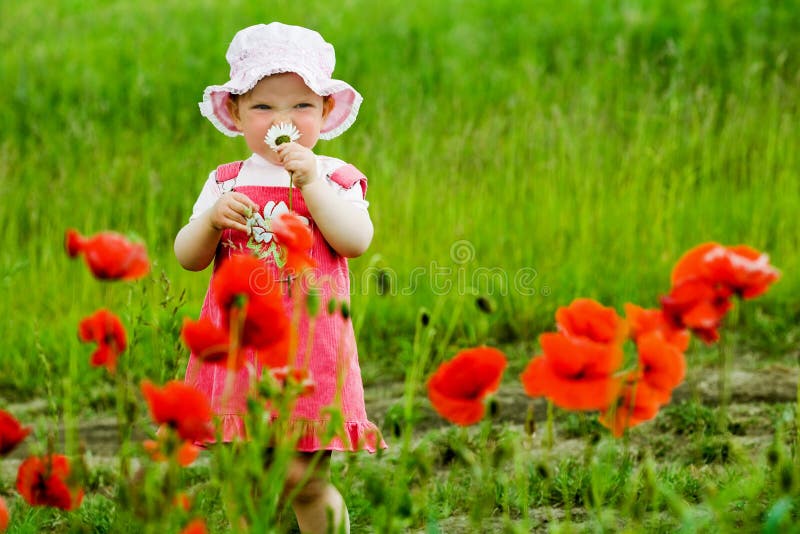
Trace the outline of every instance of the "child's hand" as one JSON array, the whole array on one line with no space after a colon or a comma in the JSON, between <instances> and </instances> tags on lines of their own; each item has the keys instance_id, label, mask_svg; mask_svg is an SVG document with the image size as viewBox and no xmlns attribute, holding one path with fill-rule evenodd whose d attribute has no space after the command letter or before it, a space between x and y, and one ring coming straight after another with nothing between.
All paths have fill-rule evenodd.
<instances>
[{"instance_id":1,"label":"child's hand","mask_svg":"<svg viewBox=\"0 0 800 534\"><path fill-rule=\"evenodd\" d=\"M247 220L253 213L259 211L259 206L245 195L237 192L229 192L222 195L212 207L209 211L208 216L209 223L215 230L220 231L227 229L239 230L248 233Z\"/></svg>"},{"instance_id":2,"label":"child's hand","mask_svg":"<svg viewBox=\"0 0 800 534\"><path fill-rule=\"evenodd\" d=\"M292 176L293 184L301 189L305 186L313 182L317 177L317 170L316 157L312 150L295 142L288 142L278 146L277 152L283 166Z\"/></svg>"}]
</instances>

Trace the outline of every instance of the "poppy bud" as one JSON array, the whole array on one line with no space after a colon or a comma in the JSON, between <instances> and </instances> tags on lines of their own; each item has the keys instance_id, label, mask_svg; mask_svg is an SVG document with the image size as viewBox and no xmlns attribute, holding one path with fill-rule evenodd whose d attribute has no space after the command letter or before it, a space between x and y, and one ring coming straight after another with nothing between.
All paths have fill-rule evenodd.
<instances>
[{"instance_id":1,"label":"poppy bud","mask_svg":"<svg viewBox=\"0 0 800 534\"><path fill-rule=\"evenodd\" d=\"M475 301L477 308L482 312L486 314L492 314L495 310L495 306L493 301L489 298L485 296L480 296Z\"/></svg>"},{"instance_id":2,"label":"poppy bud","mask_svg":"<svg viewBox=\"0 0 800 534\"><path fill-rule=\"evenodd\" d=\"M490 419L494 419L498 416L499 412L499 404L495 397L490 397L488 400L488 411Z\"/></svg>"},{"instance_id":3,"label":"poppy bud","mask_svg":"<svg viewBox=\"0 0 800 534\"><path fill-rule=\"evenodd\" d=\"M780 484L781 488L784 493L788 493L791 491L793 484L793 479L794 477L792 465L786 462L781 466L780 473Z\"/></svg>"},{"instance_id":4,"label":"poppy bud","mask_svg":"<svg viewBox=\"0 0 800 534\"><path fill-rule=\"evenodd\" d=\"M427 311L423 310L422 310L419 315L419 319L421 326L425 327L429 325L430 321L430 315Z\"/></svg>"},{"instance_id":5,"label":"poppy bud","mask_svg":"<svg viewBox=\"0 0 800 534\"><path fill-rule=\"evenodd\" d=\"M309 316L314 317L318 314L320 309L321 297L319 289L311 287L309 290L306 297L306 305Z\"/></svg>"},{"instance_id":6,"label":"poppy bud","mask_svg":"<svg viewBox=\"0 0 800 534\"><path fill-rule=\"evenodd\" d=\"M534 410L532 405L529 405L527 410L525 419L524 423L524 427L525 433L529 436L533 436L536 431L536 424Z\"/></svg>"},{"instance_id":7,"label":"poppy bud","mask_svg":"<svg viewBox=\"0 0 800 534\"><path fill-rule=\"evenodd\" d=\"M768 464L771 468L772 467L776 466L780 459L780 453L775 446L769 448L766 455Z\"/></svg>"},{"instance_id":8,"label":"poppy bud","mask_svg":"<svg viewBox=\"0 0 800 534\"><path fill-rule=\"evenodd\" d=\"M376 288L377 294L382 296L386 294L391 292L392 286L392 282L391 277L389 273L386 269L380 269L377 276L376 281Z\"/></svg>"},{"instance_id":9,"label":"poppy bud","mask_svg":"<svg viewBox=\"0 0 800 534\"><path fill-rule=\"evenodd\" d=\"M550 472L548 468L545 464L541 463L537 463L535 467L536 473L541 479L546 480L550 478Z\"/></svg>"}]
</instances>

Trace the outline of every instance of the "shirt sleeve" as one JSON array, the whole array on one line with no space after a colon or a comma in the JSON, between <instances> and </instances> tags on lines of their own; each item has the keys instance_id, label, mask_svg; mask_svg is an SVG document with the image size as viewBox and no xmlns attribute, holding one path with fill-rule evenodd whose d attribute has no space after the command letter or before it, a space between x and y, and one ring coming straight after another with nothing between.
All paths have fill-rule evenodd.
<instances>
[{"instance_id":1,"label":"shirt sleeve","mask_svg":"<svg viewBox=\"0 0 800 534\"><path fill-rule=\"evenodd\" d=\"M222 194L223 190L216 181L216 169L209 174L209 175L193 207L192 213L189 220L191 221L197 218L203 213L213 206Z\"/></svg>"},{"instance_id":2,"label":"shirt sleeve","mask_svg":"<svg viewBox=\"0 0 800 534\"><path fill-rule=\"evenodd\" d=\"M328 184L335 189L338 195L355 206L366 211L368 210L369 202L362 197L362 189L356 184L348 189L346 189L334 182L327 176L325 178Z\"/></svg>"},{"instance_id":3,"label":"shirt sleeve","mask_svg":"<svg viewBox=\"0 0 800 534\"><path fill-rule=\"evenodd\" d=\"M346 188L332 180L330 176L339 168L347 164L345 162L333 157L321 157L318 161L318 165L321 165L320 172L324 177L327 183L336 191L338 195L360 209L368 210L369 202L364 199L362 186L357 187L358 183L349 188Z\"/></svg>"}]
</instances>

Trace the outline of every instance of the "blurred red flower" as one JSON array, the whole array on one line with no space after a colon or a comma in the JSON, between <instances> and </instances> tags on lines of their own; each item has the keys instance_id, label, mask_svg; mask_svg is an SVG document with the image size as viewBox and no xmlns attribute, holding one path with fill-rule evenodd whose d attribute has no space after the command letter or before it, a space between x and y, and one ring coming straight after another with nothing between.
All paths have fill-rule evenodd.
<instances>
[{"instance_id":1,"label":"blurred red flower","mask_svg":"<svg viewBox=\"0 0 800 534\"><path fill-rule=\"evenodd\" d=\"M557 309L556 317L559 333L543 333L539 338L543 354L533 358L520 377L527 394L534 397L545 396L562 408L573 410L601 410L607 408L614 400L621 386L620 381L614 374L619 370L623 359L622 345L627 335L627 326L613 308L605 307L590 299L577 299L567 307Z\"/></svg>"},{"instance_id":2,"label":"blurred red flower","mask_svg":"<svg viewBox=\"0 0 800 534\"><path fill-rule=\"evenodd\" d=\"M546 333L539 336L543 354L533 358L520 377L526 393L531 397L546 396L557 406L570 410L601 410L606 408L612 403L620 388L620 380L613 375L621 365L623 357L621 345L596 343L558 333Z\"/></svg>"},{"instance_id":3,"label":"blurred red flower","mask_svg":"<svg viewBox=\"0 0 800 534\"><path fill-rule=\"evenodd\" d=\"M196 518L186 525L186 527L182 530L180 534L207 534L207 530L206 525L204 520L200 518Z\"/></svg>"},{"instance_id":4,"label":"blurred red flower","mask_svg":"<svg viewBox=\"0 0 800 534\"><path fill-rule=\"evenodd\" d=\"M98 346L91 357L90 363L94 366L105 366L112 374L116 368L117 358L126 348L126 332L119 318L111 312L105 309L101 309L80 321L78 332L80 340L84 342L96 342Z\"/></svg>"},{"instance_id":5,"label":"blurred red flower","mask_svg":"<svg viewBox=\"0 0 800 534\"><path fill-rule=\"evenodd\" d=\"M207 317L202 317L196 321L185 317L181 332L182 338L189 349L198 357L208 362L221 363L227 366L230 339L227 329L219 328ZM240 356L230 366L237 371L244 365L244 359Z\"/></svg>"},{"instance_id":6,"label":"blurred red flower","mask_svg":"<svg viewBox=\"0 0 800 534\"><path fill-rule=\"evenodd\" d=\"M649 395L649 391L639 386L635 381L626 381L621 391L618 401L613 409L609 409L600 414L598 421L610 430L615 437L621 437L626 429L652 419L658 414L661 405Z\"/></svg>"},{"instance_id":7,"label":"blurred red flower","mask_svg":"<svg viewBox=\"0 0 800 534\"><path fill-rule=\"evenodd\" d=\"M0 532L4 532L6 531L10 521L10 514L5 500L0 496Z\"/></svg>"},{"instance_id":8,"label":"blurred red flower","mask_svg":"<svg viewBox=\"0 0 800 534\"><path fill-rule=\"evenodd\" d=\"M72 510L79 506L83 497L83 490L71 484L70 475L70 465L66 456L55 454L45 456L31 456L24 460L19 467L16 483L17 490L28 504L35 506L47 506L59 508L65 510Z\"/></svg>"},{"instance_id":9,"label":"blurred red flower","mask_svg":"<svg viewBox=\"0 0 800 534\"><path fill-rule=\"evenodd\" d=\"M505 355L499 350L488 347L479 347L460 351L450 360L441 364L428 381L428 396L435 410L444 418L458 425L467 426L479 422L485 414L484 397L497 390L507 363Z\"/></svg>"},{"instance_id":10,"label":"blurred red flower","mask_svg":"<svg viewBox=\"0 0 800 534\"><path fill-rule=\"evenodd\" d=\"M227 329L230 335L231 328L238 327L241 347L256 349L263 364L270 366L283 366L288 360L288 353L276 351L277 347L287 347L290 331L288 318L283 299L281 283L272 276L259 259L249 255L234 255L225 261L219 268L212 282L212 290L222 310L222 329ZM238 317L243 313L243 318L238 325L231 325L231 316Z\"/></svg>"},{"instance_id":11,"label":"blurred red flower","mask_svg":"<svg viewBox=\"0 0 800 534\"><path fill-rule=\"evenodd\" d=\"M84 255L85 262L95 277L102 280L134 280L146 276L151 268L144 244L130 242L124 235L110 231L100 232L91 237L85 237L73 229L67 229L65 236L65 247L69 256L73 258L80 254Z\"/></svg>"},{"instance_id":12,"label":"blurred red flower","mask_svg":"<svg viewBox=\"0 0 800 534\"><path fill-rule=\"evenodd\" d=\"M664 315L674 328L687 328L707 343L713 343L719 339L718 329L724 317L732 305L730 300L731 292L727 287L713 284L703 279L697 278L689 278L675 284L668 295L661 297L661 305Z\"/></svg>"},{"instance_id":13,"label":"blurred red flower","mask_svg":"<svg viewBox=\"0 0 800 534\"><path fill-rule=\"evenodd\" d=\"M174 458L177 463L184 467L191 465L196 460L202 448L189 441L183 441L173 453ZM142 445L144 449L152 459L157 462L166 462L169 458L168 453L164 452L168 447L164 440L148 440L143 441Z\"/></svg>"},{"instance_id":14,"label":"blurred red flower","mask_svg":"<svg viewBox=\"0 0 800 534\"><path fill-rule=\"evenodd\" d=\"M278 244L283 248L286 255L286 264L284 268L291 273L298 274L307 268L316 266L316 261L309 255L312 244L312 234L308 225L296 214L292 212L284 212L271 220L271 230L275 236Z\"/></svg>"},{"instance_id":15,"label":"blurred red flower","mask_svg":"<svg viewBox=\"0 0 800 534\"><path fill-rule=\"evenodd\" d=\"M687 327L707 343L715 342L719 338L718 327L731 306L730 298L734 295L747 299L762 295L780 276L779 271L769 264L768 256L746 245L725 246L712 242L699 245L688 251L678 260L671 275L672 287L669 294L661 298L662 309L669 321L678 328Z\"/></svg>"},{"instance_id":16,"label":"blurred red flower","mask_svg":"<svg viewBox=\"0 0 800 534\"><path fill-rule=\"evenodd\" d=\"M685 253L675 265L672 275L673 286L689 279L700 278L725 287L742 298L748 299L756 297L766 292L770 285L779 279L781 273L770 264L768 255L746 245L726 246L712 242L699 245Z\"/></svg>"},{"instance_id":17,"label":"blurred red flower","mask_svg":"<svg viewBox=\"0 0 800 534\"><path fill-rule=\"evenodd\" d=\"M270 374L279 385L281 391L285 391L287 388L296 392L298 397L304 397L313 394L316 388L315 383L307 370L294 367L285 366L283 367L270 369Z\"/></svg>"},{"instance_id":18,"label":"blurred red flower","mask_svg":"<svg viewBox=\"0 0 800 534\"><path fill-rule=\"evenodd\" d=\"M23 427L18 420L6 411L0 410L0 455L6 455L15 449L27 436L32 430L28 427Z\"/></svg>"},{"instance_id":19,"label":"blurred red flower","mask_svg":"<svg viewBox=\"0 0 800 534\"><path fill-rule=\"evenodd\" d=\"M207 396L193 387L180 381L171 381L159 388L146 379L141 385L142 392L147 401L153 420L159 424L165 424L176 430L181 439L192 442L201 442L213 439L212 412Z\"/></svg>"},{"instance_id":20,"label":"blurred red flower","mask_svg":"<svg viewBox=\"0 0 800 534\"><path fill-rule=\"evenodd\" d=\"M665 340L661 332L653 331L641 335L637 340L638 358L638 368L626 376L625 383L619 398L613 409L606 410L599 418L601 424L609 428L615 436L619 437L626 429L653 418L658 412L661 406L669 402L673 391L684 379L686 370L685 358L682 350Z\"/></svg>"},{"instance_id":21,"label":"blurred red flower","mask_svg":"<svg viewBox=\"0 0 800 534\"><path fill-rule=\"evenodd\" d=\"M690 338L689 332L683 328L676 328L667 318L662 309L645 309L635 304L627 303L624 306L626 315L626 319L629 325L631 337L636 341L641 337L651 332L656 332L662 335L663 339L667 342L675 346L678 350L683 351L687 350L689 344Z\"/></svg>"}]
</instances>

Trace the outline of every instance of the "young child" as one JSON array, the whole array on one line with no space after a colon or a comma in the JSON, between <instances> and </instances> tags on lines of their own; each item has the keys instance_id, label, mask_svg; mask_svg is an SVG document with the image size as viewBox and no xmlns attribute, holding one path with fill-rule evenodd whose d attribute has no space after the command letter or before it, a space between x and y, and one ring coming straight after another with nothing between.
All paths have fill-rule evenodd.
<instances>
[{"instance_id":1,"label":"young child","mask_svg":"<svg viewBox=\"0 0 800 534\"><path fill-rule=\"evenodd\" d=\"M362 255L372 240L373 228L364 197L367 187L366 178L354 167L334 158L316 155L312 150L318 139L330 139L344 132L355 120L362 98L348 83L331 78L335 60L334 48L316 32L302 27L274 23L249 27L236 34L225 56L231 67L229 82L206 88L200 110L226 136L242 135L253 154L246 160L221 165L209 176L195 204L188 224L179 231L174 246L176 257L186 270L204 270L214 259L214 273L231 254L256 253L275 274L280 256L269 228L269 220L290 208L308 221L313 237L311 256L316 263L315 274L321 283L323 309L331 297L349 303L349 278L346 258ZM301 532L324 532L344 526L349 532L347 511L341 495L329 481L330 451L374 450L385 445L376 426L367 419L352 323L340 313L329 314L322 310L314 320L310 353L305 354L310 321L305 315L300 322L297 362L299 368L307 362L315 387L313 395L298 399L291 421L302 431L297 456L290 470L287 492L297 485L311 467L313 451L327 451L292 504ZM208 394L215 412L220 416L224 442L244 437L243 416L246 410L246 397L253 371L260 377L261 370L252 354L247 355L250 364L237 374L233 394L223 395L227 370L204 362L191 355L186 379ZM344 417L346 437L323 443L326 424L320 410L338 401ZM200 314L218 323L220 315L209 288ZM264 138L272 126L281 126L293 140L279 144ZM328 525L328 510L332 510L334 525Z\"/></svg>"}]
</instances>

